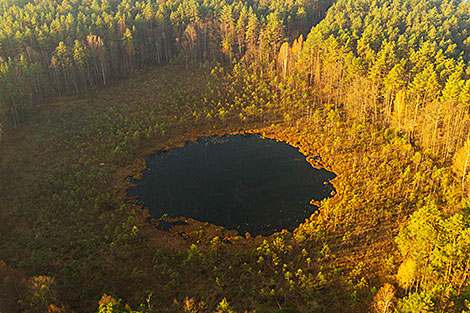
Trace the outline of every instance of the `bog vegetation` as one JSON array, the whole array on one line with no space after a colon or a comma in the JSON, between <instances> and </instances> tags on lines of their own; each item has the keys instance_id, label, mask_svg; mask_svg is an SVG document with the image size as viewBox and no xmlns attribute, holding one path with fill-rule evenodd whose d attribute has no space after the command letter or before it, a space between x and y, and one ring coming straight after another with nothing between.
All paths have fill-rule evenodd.
<instances>
[{"instance_id":1,"label":"bog vegetation","mask_svg":"<svg viewBox=\"0 0 470 313\"><path fill-rule=\"evenodd\" d=\"M368 312L470 312L470 220L469 216L470 166L470 2L454 0L340 0L242 1L178 0L140 1L0 0L0 16L0 312ZM164 233L145 221L147 213L125 200L126 176L137 174L147 153L160 149L171 148L199 135L240 131L256 132L297 145L311 163L331 168L338 176L333 182L336 196L322 201L320 210L291 233L283 232L264 238L241 237L222 228L194 221Z\"/></svg>"}]
</instances>

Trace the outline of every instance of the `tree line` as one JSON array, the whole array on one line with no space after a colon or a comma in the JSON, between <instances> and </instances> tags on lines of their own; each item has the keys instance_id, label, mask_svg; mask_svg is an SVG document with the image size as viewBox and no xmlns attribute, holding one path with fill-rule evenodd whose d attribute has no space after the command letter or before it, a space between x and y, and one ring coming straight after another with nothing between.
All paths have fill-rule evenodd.
<instances>
[{"instance_id":1,"label":"tree line","mask_svg":"<svg viewBox=\"0 0 470 313\"><path fill-rule=\"evenodd\" d=\"M381 1L337 1L331 8L323 21L310 32L300 52L295 45L282 47L279 53L282 64L277 67L285 78L286 73L306 81L320 99L341 106L351 117L373 122L385 127L391 127L407 135L411 142L445 161L456 153L465 161L456 160L456 169L462 178L468 171L465 160L469 153L459 152L468 140L470 97L470 38L468 33L470 28L470 4L466 1L427 1L417 0L397 1L393 0Z\"/></svg>"},{"instance_id":2,"label":"tree line","mask_svg":"<svg viewBox=\"0 0 470 313\"><path fill-rule=\"evenodd\" d=\"M260 59L274 55L278 46L283 39L296 37L300 34L306 34L313 24L320 20L332 0L271 1L261 0L238 1L178 0L160 1L111 0L96 1L59 0L18 2L1 0L0 8L0 123L17 127L32 110L32 105L53 99L59 96L74 94L94 86L105 85L108 81L125 77L136 69L155 64L167 63L176 58L203 62L209 60L230 61L245 54L258 55Z\"/></svg>"},{"instance_id":3,"label":"tree line","mask_svg":"<svg viewBox=\"0 0 470 313\"><path fill-rule=\"evenodd\" d=\"M451 0L447 1L415 0L339 1L334 3L323 20L309 32L306 38L301 34L297 39L278 41L273 53L255 55L247 53L237 62L260 80L270 81L271 88L280 95L300 93L306 93L306 103L331 103L344 110L348 117L374 123L381 127L392 128L406 136L411 144L438 158L443 164L452 159L454 171L461 181L462 187L466 190L470 163L470 143L468 134L470 130L470 36L470 5L468 1Z\"/></svg>"},{"instance_id":4,"label":"tree line","mask_svg":"<svg viewBox=\"0 0 470 313\"><path fill-rule=\"evenodd\" d=\"M284 111L304 114L329 104L353 120L374 124L383 129L394 129L400 137L411 143L418 155L416 169L420 166L422 154L435 160L437 167L425 173L416 173L414 186L407 186L408 190L428 184L429 197L412 203L403 200L399 206L412 204L411 211L416 210L395 239L403 260L395 278L405 296L395 302L398 312L425 312L470 309L465 295L469 284L470 267L467 261L470 249L469 240L468 203L470 160L470 66L470 5L469 1L397 0L361 1L338 0L334 3L323 20L309 33L305 41L303 35L294 40L284 41L277 46L277 53L264 59L246 54L239 61L234 71L236 76L242 76L260 86L268 84L270 101L282 106ZM447 178L435 189L434 182L444 171L460 184L459 189ZM357 215L354 205L341 212L342 207L331 208L334 214ZM395 213L404 210L396 206ZM381 294L395 295L385 290ZM285 115L287 122L292 115ZM393 306L389 306L385 312L389 312Z\"/></svg>"},{"instance_id":5,"label":"tree line","mask_svg":"<svg viewBox=\"0 0 470 313\"><path fill-rule=\"evenodd\" d=\"M342 114L357 122L357 134L365 124L375 124L381 129L394 128L397 140L404 140L413 145L417 153L404 151L400 158L409 161L393 191L403 203L400 191L412 200L406 202L410 207L387 207L390 212L416 210L395 240L403 259L395 277L405 296L398 303L399 312L457 311L465 307L465 297L470 269L467 258L470 250L468 204L455 194L468 197L470 162L469 118L470 98L470 2L454 0L339 0L331 7L323 20L309 31L321 18L331 3L327 1L182 1L52 1L16 2L4 0L0 7L0 122L8 127L17 127L31 112L33 104L107 84L111 80L126 77L135 70L153 64L166 63L178 58L185 62L234 62L232 68L221 71L221 76L230 81L214 103L215 108L207 112L193 111L194 118L238 114L242 122L247 115L260 120L282 117L291 126L298 122L297 116L312 116L326 103L323 120L336 120ZM344 204L324 207L335 217L332 222L357 221L363 201L357 195ZM132 158L132 142L144 137L138 131L121 136L122 147L113 143L116 154L127 154ZM421 154L436 160L445 169L423 165ZM461 188L457 192L447 172L450 163ZM148 128L149 136L162 133L160 122ZM434 197L424 200L416 196L415 191L422 189ZM338 124L330 123L327 128L336 133ZM232 104L243 112L227 112ZM359 142L365 153L370 150L365 143ZM379 215L388 215L383 208Z\"/></svg>"},{"instance_id":6,"label":"tree line","mask_svg":"<svg viewBox=\"0 0 470 313\"><path fill-rule=\"evenodd\" d=\"M470 118L470 38L468 32L470 28L470 5L469 1L397 0L361 1L338 0L329 10L324 20L311 30L305 42L301 38L290 45L284 44L278 53L277 76L286 82L281 87L298 90L301 81L306 82L311 96L319 103L326 102L342 109L349 118L394 129L405 137L418 150L436 160L443 171L453 170L454 176L459 183L463 200L451 195L456 190L449 181L440 187L438 200L432 200L434 191L416 204L417 209L395 239L403 260L395 278L405 295L396 302L392 293L388 292L388 300L395 303L398 312L466 311L470 307L465 295L469 284L470 267L468 260L470 245L469 241L468 202L470 158ZM382 307L379 312L391 312L393 306Z\"/></svg>"}]
</instances>

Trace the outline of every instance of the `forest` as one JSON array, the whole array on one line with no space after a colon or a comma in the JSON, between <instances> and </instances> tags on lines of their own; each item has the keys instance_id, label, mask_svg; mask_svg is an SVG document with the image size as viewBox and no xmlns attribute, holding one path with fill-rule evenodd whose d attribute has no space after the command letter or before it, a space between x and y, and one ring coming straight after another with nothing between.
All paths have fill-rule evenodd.
<instances>
[{"instance_id":1,"label":"forest","mask_svg":"<svg viewBox=\"0 0 470 313\"><path fill-rule=\"evenodd\" d=\"M7 312L141 312L400 312L470 312L470 1L458 0L117 0L0 0L0 312ZM318 210L294 230L254 237L188 218L187 225L161 231L146 221L150 213L128 200L129 176L137 178L149 153L174 148L200 136L256 132L298 147L312 165L325 167L336 173L333 196L322 201Z\"/></svg>"}]
</instances>

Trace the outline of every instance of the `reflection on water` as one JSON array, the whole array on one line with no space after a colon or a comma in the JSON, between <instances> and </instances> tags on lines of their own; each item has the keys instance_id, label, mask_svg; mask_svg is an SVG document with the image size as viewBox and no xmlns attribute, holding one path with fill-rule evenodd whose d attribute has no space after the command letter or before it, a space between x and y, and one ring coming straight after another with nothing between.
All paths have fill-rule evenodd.
<instances>
[{"instance_id":1,"label":"reflection on water","mask_svg":"<svg viewBox=\"0 0 470 313\"><path fill-rule=\"evenodd\" d=\"M262 138L258 135L229 135L223 136L201 138L196 142L188 142L185 147L157 153L147 158L147 168L143 172L142 180L137 181L137 186L129 190L129 195L137 197L138 202L148 208L152 217L158 218L165 214L174 217L183 216L237 230L243 234L248 231L253 235L268 235L283 229L292 230L312 214L316 207L310 204L310 200L320 200L330 195L331 186L323 183L335 177L335 174L324 169L314 169L297 149L284 143Z\"/></svg>"}]
</instances>

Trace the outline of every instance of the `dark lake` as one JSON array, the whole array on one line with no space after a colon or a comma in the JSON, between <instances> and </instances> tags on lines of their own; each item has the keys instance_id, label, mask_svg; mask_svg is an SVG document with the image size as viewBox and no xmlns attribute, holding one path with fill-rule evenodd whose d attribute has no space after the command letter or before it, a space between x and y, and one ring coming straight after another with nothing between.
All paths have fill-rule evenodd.
<instances>
[{"instance_id":1,"label":"dark lake","mask_svg":"<svg viewBox=\"0 0 470 313\"><path fill-rule=\"evenodd\" d=\"M285 143L263 138L258 135L227 135L200 138L195 142L189 142L182 148L176 148L169 151L161 151L149 156L146 161L147 167L143 172L142 180L134 181L137 185L129 190L129 196L137 196L137 202L148 208L152 217L159 218L165 214L171 217L185 217L222 226L228 229L238 230L242 234L248 231L253 235L268 235L283 229L293 230L318 208L310 204L311 199L320 200L329 196L333 189L331 185L323 183L335 178L335 174L324 169L314 169L297 149Z\"/></svg>"}]
</instances>

